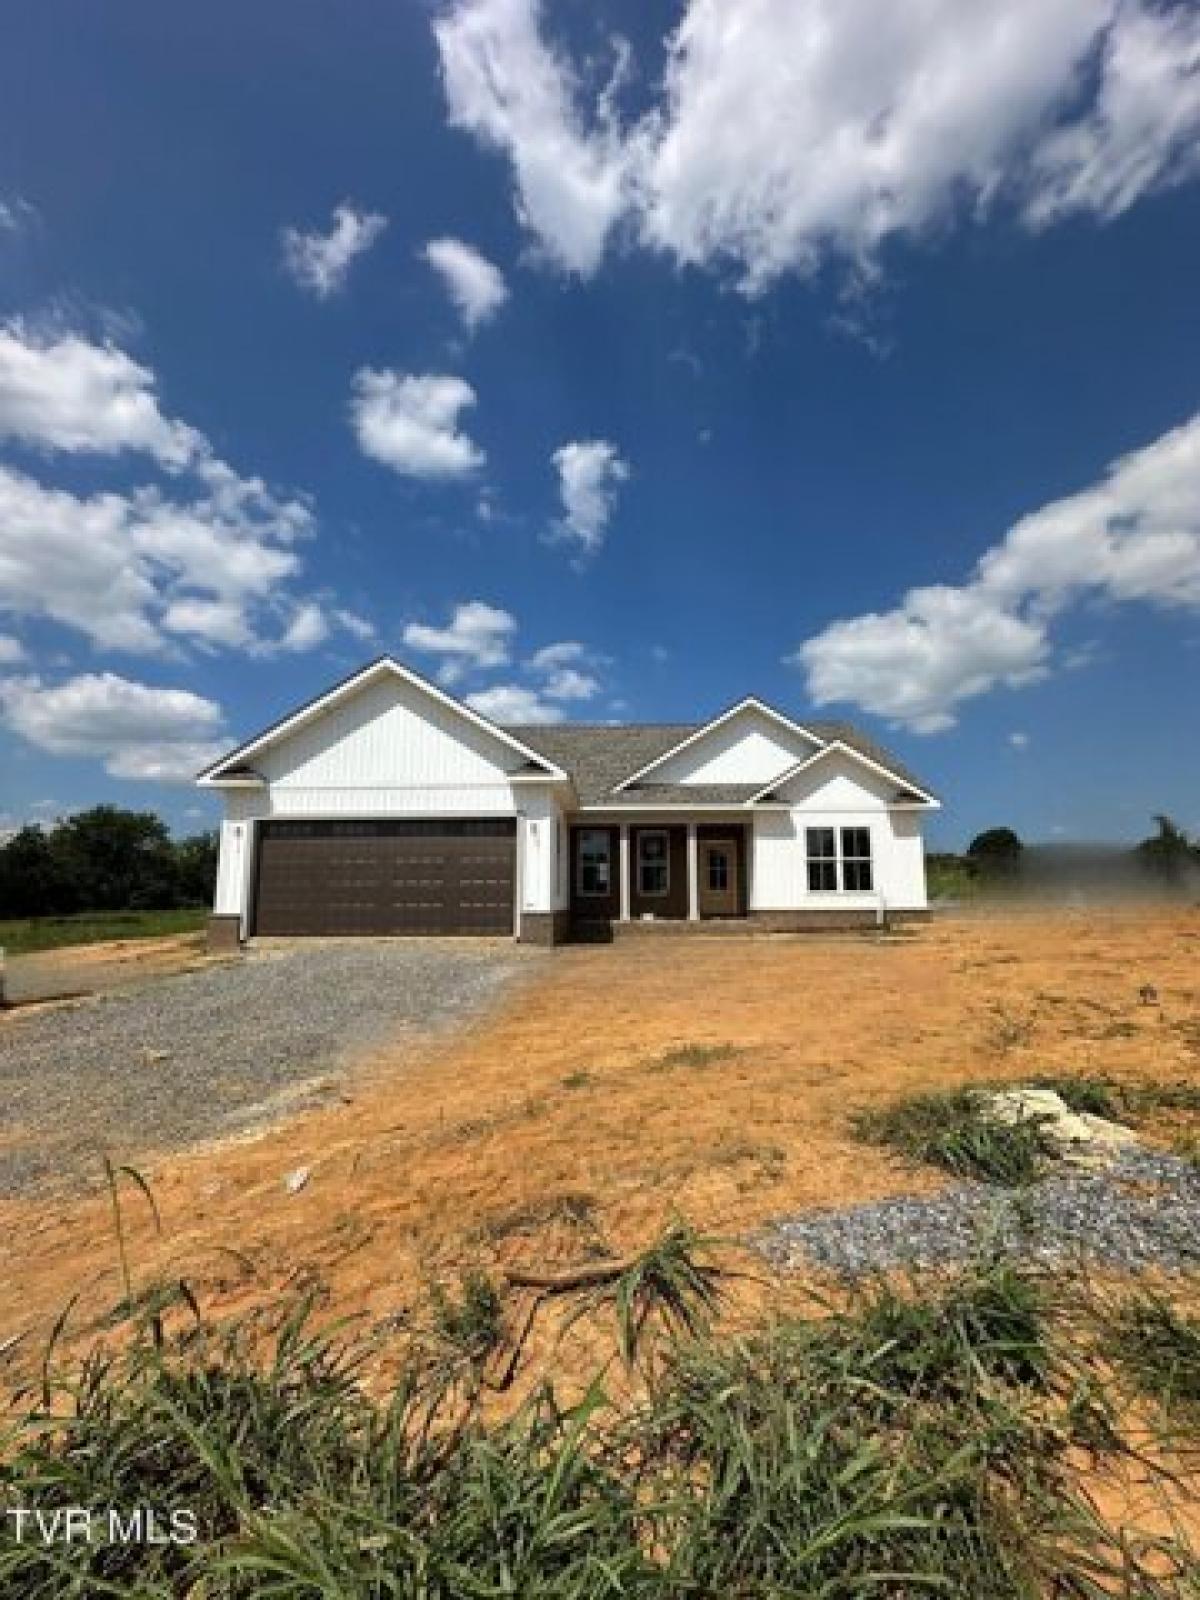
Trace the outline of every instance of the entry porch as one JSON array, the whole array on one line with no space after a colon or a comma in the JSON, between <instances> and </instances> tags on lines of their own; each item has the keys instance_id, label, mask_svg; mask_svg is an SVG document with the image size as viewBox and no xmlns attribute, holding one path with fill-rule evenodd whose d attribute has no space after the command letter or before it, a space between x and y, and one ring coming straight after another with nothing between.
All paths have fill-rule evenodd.
<instances>
[{"instance_id":1,"label":"entry porch","mask_svg":"<svg viewBox=\"0 0 1200 1600\"><path fill-rule=\"evenodd\" d=\"M586 823L571 826L571 924L580 933L598 935L615 924L730 922L746 918L750 898L748 824L739 820L650 820Z\"/></svg>"}]
</instances>

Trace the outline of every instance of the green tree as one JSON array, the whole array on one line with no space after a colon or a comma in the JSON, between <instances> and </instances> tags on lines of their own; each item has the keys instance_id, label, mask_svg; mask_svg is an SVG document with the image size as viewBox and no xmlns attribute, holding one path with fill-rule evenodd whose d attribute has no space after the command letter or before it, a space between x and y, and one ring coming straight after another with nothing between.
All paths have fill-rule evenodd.
<instances>
[{"instance_id":1,"label":"green tree","mask_svg":"<svg viewBox=\"0 0 1200 1600\"><path fill-rule=\"evenodd\" d=\"M0 850L0 919L42 916L73 909L72 887L52 846L50 836L41 827L30 825L18 830Z\"/></svg>"},{"instance_id":2,"label":"green tree","mask_svg":"<svg viewBox=\"0 0 1200 1600\"><path fill-rule=\"evenodd\" d=\"M997 827L982 832L973 839L967 849L967 857L973 861L981 874L994 878L1015 876L1019 869L1024 847L1018 835L1009 827Z\"/></svg>"},{"instance_id":3,"label":"green tree","mask_svg":"<svg viewBox=\"0 0 1200 1600\"><path fill-rule=\"evenodd\" d=\"M51 849L65 878L72 884L80 908L90 910L169 908L179 902L174 848L164 821L152 812L135 812L104 804L69 817L49 835Z\"/></svg>"},{"instance_id":4,"label":"green tree","mask_svg":"<svg viewBox=\"0 0 1200 1600\"><path fill-rule=\"evenodd\" d=\"M183 838L175 844L176 888L180 904L210 906L212 902L216 876L218 845L218 835L215 830Z\"/></svg>"},{"instance_id":5,"label":"green tree","mask_svg":"<svg viewBox=\"0 0 1200 1600\"><path fill-rule=\"evenodd\" d=\"M1164 883L1179 884L1189 872L1200 868L1200 846L1166 814L1156 814L1153 819L1158 830L1155 835L1141 842L1136 848L1135 853L1148 873Z\"/></svg>"}]
</instances>

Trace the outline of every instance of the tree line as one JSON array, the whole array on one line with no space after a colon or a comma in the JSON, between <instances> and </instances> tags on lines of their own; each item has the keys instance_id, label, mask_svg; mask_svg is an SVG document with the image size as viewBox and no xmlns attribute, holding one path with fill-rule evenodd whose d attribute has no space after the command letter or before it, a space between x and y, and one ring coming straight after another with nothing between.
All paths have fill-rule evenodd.
<instances>
[{"instance_id":1,"label":"tree line","mask_svg":"<svg viewBox=\"0 0 1200 1600\"><path fill-rule=\"evenodd\" d=\"M963 854L943 852L929 854L927 860L931 875L941 887L951 890L973 883L983 886L997 886L1014 882L1040 869L1029 866L1027 847L1013 829L1002 826L991 828L974 837ZM1128 850L1111 853L1109 866L1124 864L1125 869L1161 888L1192 889L1200 885L1200 843L1164 813L1153 816L1156 832ZM1041 869L1045 870L1044 852L1034 851Z\"/></svg>"},{"instance_id":2,"label":"tree line","mask_svg":"<svg viewBox=\"0 0 1200 1600\"><path fill-rule=\"evenodd\" d=\"M50 827L26 825L0 846L0 919L115 910L169 909L210 905L216 877L217 833L203 832L176 840L157 814L102 805L77 813Z\"/></svg>"}]
</instances>

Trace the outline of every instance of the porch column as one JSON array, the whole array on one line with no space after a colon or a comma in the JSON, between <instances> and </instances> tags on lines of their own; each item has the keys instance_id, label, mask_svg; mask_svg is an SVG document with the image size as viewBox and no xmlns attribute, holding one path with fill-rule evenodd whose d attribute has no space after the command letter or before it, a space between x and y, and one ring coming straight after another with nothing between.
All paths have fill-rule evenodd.
<instances>
[{"instance_id":1,"label":"porch column","mask_svg":"<svg viewBox=\"0 0 1200 1600\"><path fill-rule=\"evenodd\" d=\"M699 920L698 871L698 845L697 826L695 822L689 822L687 826L687 873L688 895L688 920Z\"/></svg>"},{"instance_id":2,"label":"porch column","mask_svg":"<svg viewBox=\"0 0 1200 1600\"><path fill-rule=\"evenodd\" d=\"M619 829L619 920L626 922L630 920L630 848L629 825L622 822Z\"/></svg>"}]
</instances>

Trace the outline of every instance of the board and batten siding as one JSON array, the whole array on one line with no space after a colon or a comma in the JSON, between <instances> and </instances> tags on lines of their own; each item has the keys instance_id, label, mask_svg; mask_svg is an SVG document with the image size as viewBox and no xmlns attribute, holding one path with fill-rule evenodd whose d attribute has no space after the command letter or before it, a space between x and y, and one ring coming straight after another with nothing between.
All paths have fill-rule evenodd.
<instances>
[{"instance_id":1,"label":"board and batten siding","mask_svg":"<svg viewBox=\"0 0 1200 1600\"><path fill-rule=\"evenodd\" d=\"M923 910L927 905L921 813L894 809L889 803L896 793L896 782L878 776L851 758L835 753L781 788L780 798L792 803L788 811L762 811L754 814L751 910L757 911L875 907L880 900L891 910ZM868 893L809 891L805 830L811 828L867 827L871 831L874 889Z\"/></svg>"},{"instance_id":2,"label":"board and batten siding","mask_svg":"<svg viewBox=\"0 0 1200 1600\"><path fill-rule=\"evenodd\" d=\"M509 782L512 774L528 766L523 755L401 680L387 679L370 686L254 756L252 766L266 781L266 786L226 790L214 911L241 916L245 930L254 878L255 822L271 819L514 817L518 819L517 854L520 909L536 912L566 909L566 877L558 858L566 843L559 802L548 785Z\"/></svg>"},{"instance_id":3,"label":"board and batten siding","mask_svg":"<svg viewBox=\"0 0 1200 1600\"><path fill-rule=\"evenodd\" d=\"M820 748L817 744L750 707L703 736L684 750L653 768L646 781L683 784L766 783Z\"/></svg>"}]
</instances>

